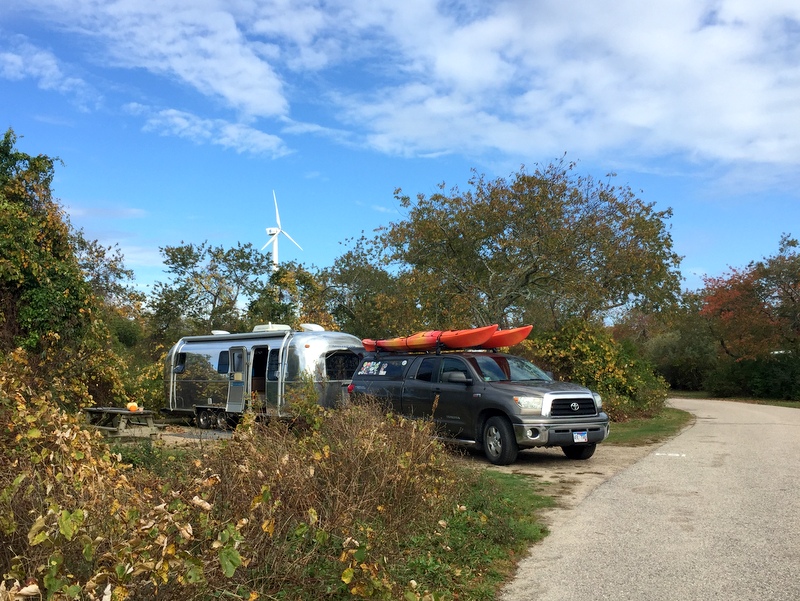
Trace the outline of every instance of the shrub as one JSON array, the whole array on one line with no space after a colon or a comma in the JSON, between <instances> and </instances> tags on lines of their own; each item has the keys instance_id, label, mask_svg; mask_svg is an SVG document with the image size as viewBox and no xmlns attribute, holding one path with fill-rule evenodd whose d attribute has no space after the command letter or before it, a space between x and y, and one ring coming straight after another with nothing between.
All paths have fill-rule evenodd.
<instances>
[{"instance_id":1,"label":"shrub","mask_svg":"<svg viewBox=\"0 0 800 601\"><path fill-rule=\"evenodd\" d=\"M541 333L523 342L521 346L523 354L531 358L557 378L576 382L595 390L603 396L604 408L615 421L623 421L632 417L641 417L653 415L661 409L666 399L668 386L662 378L654 374L649 364L637 356L634 348L617 343L604 328L575 320L568 323L556 333Z\"/></svg>"},{"instance_id":2,"label":"shrub","mask_svg":"<svg viewBox=\"0 0 800 601\"><path fill-rule=\"evenodd\" d=\"M252 414L246 414L231 440L205 449L201 456L187 456L180 470L161 469L171 461L162 448L142 443L115 455L99 435L82 429L78 418L61 411L48 393L33 392L44 384L31 376L23 350L0 359L0 419L11 427L0 434L0 560L6 580L36 580L47 598L191 600L224 594L245 599L254 594L279 594L287 598L397 598L405 593L419 597L394 575L403 558L401 541L413 531L433 533L440 516L449 514L465 480L455 477L449 456L434 438L430 424L385 414L376 406L368 404L331 411L318 408L319 415L302 423L256 423Z\"/></svg>"}]
</instances>

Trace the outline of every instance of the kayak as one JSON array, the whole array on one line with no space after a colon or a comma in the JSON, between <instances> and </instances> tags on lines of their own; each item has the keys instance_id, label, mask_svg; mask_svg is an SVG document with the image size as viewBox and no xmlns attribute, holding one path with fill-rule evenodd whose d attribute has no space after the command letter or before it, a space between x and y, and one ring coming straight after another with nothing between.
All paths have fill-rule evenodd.
<instances>
[{"instance_id":1,"label":"kayak","mask_svg":"<svg viewBox=\"0 0 800 601\"><path fill-rule=\"evenodd\" d=\"M488 326L463 330L450 330L442 332L439 337L439 341L445 346L450 349L457 349L470 348L480 346L487 342L499 327L495 324Z\"/></svg>"},{"instance_id":2,"label":"kayak","mask_svg":"<svg viewBox=\"0 0 800 601\"><path fill-rule=\"evenodd\" d=\"M480 347L486 344L497 331L497 324L478 328L440 331L435 330L420 332L407 336L381 340L363 339L362 343L368 352L373 352L378 350L395 351L426 351L435 350L439 345L448 349L459 349Z\"/></svg>"},{"instance_id":3,"label":"kayak","mask_svg":"<svg viewBox=\"0 0 800 601\"><path fill-rule=\"evenodd\" d=\"M532 325L525 326L504 330L498 330L490 337L488 341L482 344L481 347L487 349L512 346L518 344L528 337L533 327Z\"/></svg>"}]
</instances>

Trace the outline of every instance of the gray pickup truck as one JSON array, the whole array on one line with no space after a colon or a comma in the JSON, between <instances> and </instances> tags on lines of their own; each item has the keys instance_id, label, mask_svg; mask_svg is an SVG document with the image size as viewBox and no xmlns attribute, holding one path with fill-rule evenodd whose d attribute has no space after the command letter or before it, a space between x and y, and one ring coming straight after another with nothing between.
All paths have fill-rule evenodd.
<instances>
[{"instance_id":1,"label":"gray pickup truck","mask_svg":"<svg viewBox=\"0 0 800 601\"><path fill-rule=\"evenodd\" d=\"M348 388L351 397L371 397L388 404L393 411L412 417L433 418L444 435L460 444L483 450L490 462L499 466L515 462L520 448L560 446L569 459L589 459L593 454L597 444L609 435L609 418L602 410L601 396L577 384L556 381L532 363L520 357L496 352L460 351L440 354L387 353L369 354L361 361Z\"/></svg>"}]
</instances>

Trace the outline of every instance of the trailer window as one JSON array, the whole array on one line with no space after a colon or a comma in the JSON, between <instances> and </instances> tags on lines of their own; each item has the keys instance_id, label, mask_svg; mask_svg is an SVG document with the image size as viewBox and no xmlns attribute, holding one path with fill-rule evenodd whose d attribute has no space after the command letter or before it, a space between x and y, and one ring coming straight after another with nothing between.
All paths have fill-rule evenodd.
<instances>
[{"instance_id":1,"label":"trailer window","mask_svg":"<svg viewBox=\"0 0 800 601\"><path fill-rule=\"evenodd\" d=\"M182 352L177 354L176 363L173 369L173 373L177 374L181 374L185 371L186 365L186 352Z\"/></svg>"},{"instance_id":2,"label":"trailer window","mask_svg":"<svg viewBox=\"0 0 800 601\"><path fill-rule=\"evenodd\" d=\"M267 379L270 381L278 381L279 361L279 350L275 349L271 349L269 352L267 366Z\"/></svg>"},{"instance_id":3,"label":"trailer window","mask_svg":"<svg viewBox=\"0 0 800 601\"><path fill-rule=\"evenodd\" d=\"M229 374L229 351L225 350L220 352L218 361L217 372L221 374Z\"/></svg>"},{"instance_id":4,"label":"trailer window","mask_svg":"<svg viewBox=\"0 0 800 601\"><path fill-rule=\"evenodd\" d=\"M329 380L352 380L361 357L349 351L335 351L325 358L325 372Z\"/></svg>"}]
</instances>

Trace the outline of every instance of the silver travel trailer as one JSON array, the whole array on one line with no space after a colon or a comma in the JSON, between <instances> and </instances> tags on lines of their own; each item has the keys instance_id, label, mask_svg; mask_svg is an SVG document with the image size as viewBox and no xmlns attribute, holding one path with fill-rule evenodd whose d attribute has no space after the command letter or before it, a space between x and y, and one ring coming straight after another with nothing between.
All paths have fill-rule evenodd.
<instances>
[{"instance_id":1,"label":"silver travel trailer","mask_svg":"<svg viewBox=\"0 0 800 601\"><path fill-rule=\"evenodd\" d=\"M346 333L327 331L315 324L303 324L298 332L285 325L269 324L255 327L253 332L235 333L216 331L210 335L188 336L180 339L168 352L165 361L166 412L176 415L193 416L197 425L202 428L224 427L236 422L241 414L250 407L270 417L281 417L289 415L286 405L287 388L304 385L310 379L316 387L320 404L329 407L337 405L340 400L346 400L346 387L364 353L364 348L359 338Z\"/></svg>"}]
</instances>

